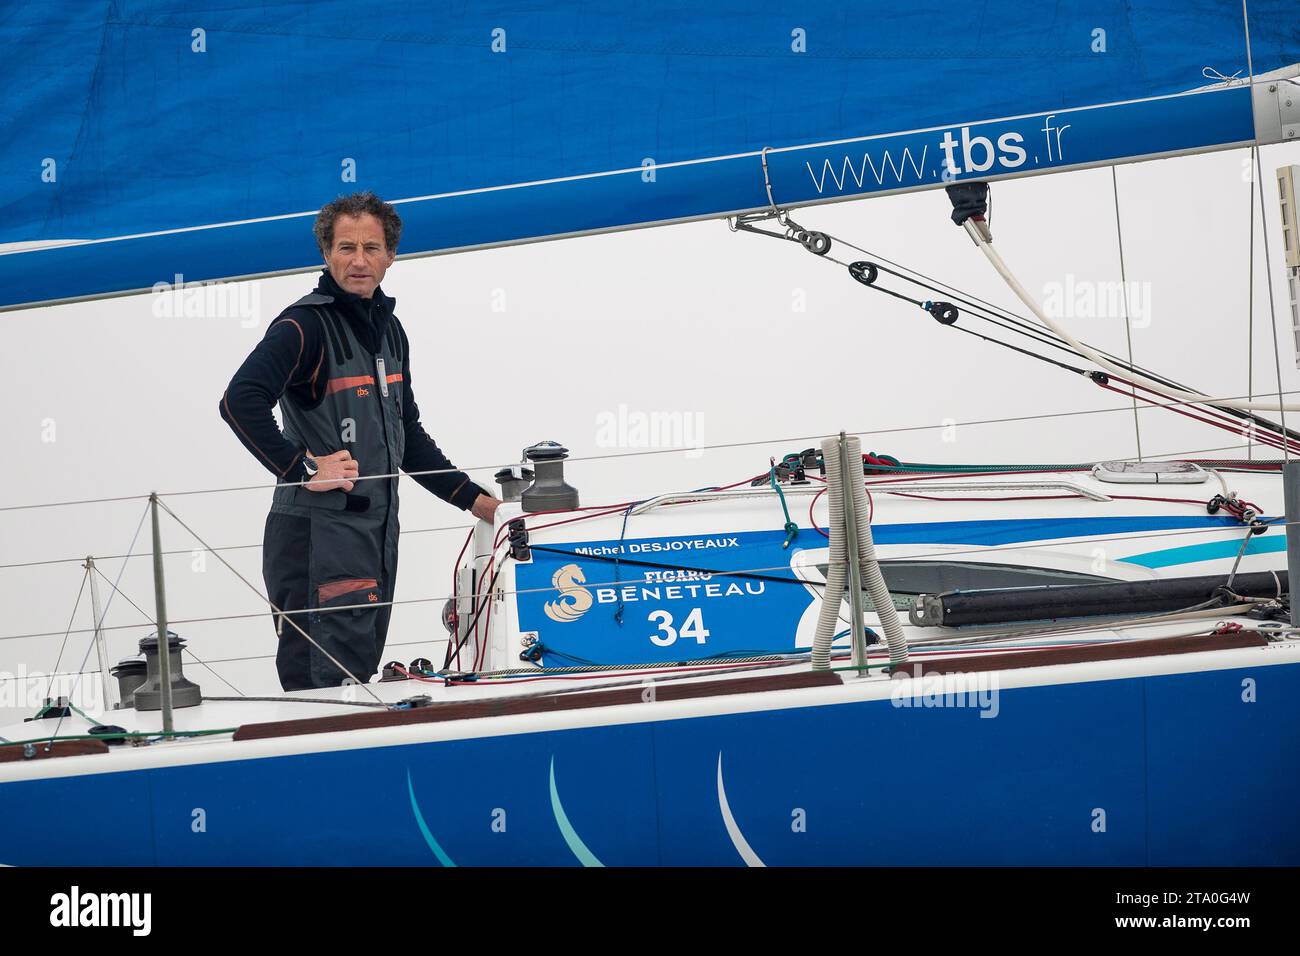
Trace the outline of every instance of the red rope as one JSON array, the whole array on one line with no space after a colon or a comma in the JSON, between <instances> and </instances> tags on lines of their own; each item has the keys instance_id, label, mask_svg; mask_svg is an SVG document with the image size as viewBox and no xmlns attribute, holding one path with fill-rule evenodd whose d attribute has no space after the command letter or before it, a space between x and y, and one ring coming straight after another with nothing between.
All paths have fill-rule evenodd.
<instances>
[{"instance_id":1,"label":"red rope","mask_svg":"<svg viewBox=\"0 0 1300 956\"><path fill-rule=\"evenodd\" d=\"M1273 432L1252 431L1241 426L1237 420L1209 408L1197 408L1203 414L1197 414L1186 408L1170 405L1162 405L1168 410L1208 425L1245 437L1252 437L1261 444L1281 449L1285 446L1292 451L1300 450L1300 446L1285 437ZM1146 387L1112 376L1111 381L1118 382L1129 387L1132 391L1127 392L1106 382L1094 379L1095 383L1100 387L1132 399L1154 404L1154 399L1136 393L1140 390L1161 397L1160 393Z\"/></svg>"},{"instance_id":2,"label":"red rope","mask_svg":"<svg viewBox=\"0 0 1300 956\"><path fill-rule=\"evenodd\" d=\"M814 517L813 509L817 501L828 489L823 488L811 499L808 511L809 522L813 529L823 536L829 539L830 535L817 524ZM868 488L866 491L868 500L869 509L868 524L874 519L874 499Z\"/></svg>"},{"instance_id":3,"label":"red rope","mask_svg":"<svg viewBox=\"0 0 1300 956\"><path fill-rule=\"evenodd\" d=\"M457 591L456 580L456 575L461 561L473 537L476 526L471 526L464 543L453 566L451 589L451 594L455 596ZM459 667L460 662L459 657L460 645L455 636L455 629L454 627L444 660L444 669L451 666L454 651L456 667ZM453 597L453 621L458 621L459 614L455 597Z\"/></svg>"},{"instance_id":4,"label":"red rope","mask_svg":"<svg viewBox=\"0 0 1300 956\"><path fill-rule=\"evenodd\" d=\"M812 498L809 506L808 515L811 526L821 535L829 539L830 535L816 523L813 513L813 509L817 501L828 489L824 488Z\"/></svg>"}]
</instances>

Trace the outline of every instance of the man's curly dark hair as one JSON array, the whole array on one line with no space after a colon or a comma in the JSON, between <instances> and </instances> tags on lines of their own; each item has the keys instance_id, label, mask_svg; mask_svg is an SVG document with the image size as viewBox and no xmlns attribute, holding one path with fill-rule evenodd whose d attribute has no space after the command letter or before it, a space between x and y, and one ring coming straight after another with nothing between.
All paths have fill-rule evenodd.
<instances>
[{"instance_id":1,"label":"man's curly dark hair","mask_svg":"<svg viewBox=\"0 0 1300 956\"><path fill-rule=\"evenodd\" d=\"M337 198L322 208L317 215L314 226L314 233L323 255L328 256L332 248L335 222L339 216L358 217L367 214L375 216L382 223L387 250L394 255L397 250L402 228L402 221L393 206L385 202L372 192L364 191Z\"/></svg>"}]
</instances>

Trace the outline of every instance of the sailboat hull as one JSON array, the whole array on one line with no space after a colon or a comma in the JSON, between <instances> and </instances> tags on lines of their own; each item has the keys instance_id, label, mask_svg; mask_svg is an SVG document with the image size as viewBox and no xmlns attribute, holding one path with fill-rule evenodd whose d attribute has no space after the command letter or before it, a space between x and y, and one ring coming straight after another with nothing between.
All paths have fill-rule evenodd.
<instances>
[{"instance_id":1,"label":"sailboat hull","mask_svg":"<svg viewBox=\"0 0 1300 956\"><path fill-rule=\"evenodd\" d=\"M1090 664L1043 668L987 674L984 689L949 694L920 680L854 683L683 701L653 701L603 708L187 746L152 755L147 747L114 760L151 766L111 773L96 772L97 755L0 765L0 862L13 865L949 865L1294 865L1300 862L1300 820L1285 810L1300 800L1300 650L1289 644L1159 659Z\"/></svg>"}]
</instances>

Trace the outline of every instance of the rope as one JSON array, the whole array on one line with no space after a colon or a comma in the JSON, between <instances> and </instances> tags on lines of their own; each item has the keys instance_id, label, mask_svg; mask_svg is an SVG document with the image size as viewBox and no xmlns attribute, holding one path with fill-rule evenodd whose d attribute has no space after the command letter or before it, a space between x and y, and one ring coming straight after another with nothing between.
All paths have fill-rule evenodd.
<instances>
[{"instance_id":1,"label":"rope","mask_svg":"<svg viewBox=\"0 0 1300 956\"><path fill-rule=\"evenodd\" d=\"M951 328L976 337L992 344L996 344L1029 357L1036 359L1073 373L1085 376L1090 374L1085 370L1014 345L956 324L952 324Z\"/></svg>"},{"instance_id":2,"label":"rope","mask_svg":"<svg viewBox=\"0 0 1300 956\"><path fill-rule=\"evenodd\" d=\"M1278 329L1274 298L1272 278L1266 273L1266 280L1272 329L1273 346L1282 428L1286 427L1286 407L1281 399L1283 386L1278 337ZM1263 182L1262 167L1257 146L1252 146L1256 176L1256 185L1259 191L1261 211L1264 207ZM1264 263L1272 262L1266 217L1261 222L1264 246ZM1290 447L1284 447L1284 458L1289 464L1290 458ZM1243 0L1243 13L1245 9L1245 0Z\"/></svg>"},{"instance_id":3,"label":"rope","mask_svg":"<svg viewBox=\"0 0 1300 956\"><path fill-rule=\"evenodd\" d=\"M1281 422L1285 430L1285 407L1282 401L1282 378L1277 324L1272 281L1266 273L1278 391L1279 407L1282 411ZM1248 67L1249 85L1253 95L1255 77L1253 67L1253 56L1251 43L1247 0L1242 0L1243 26ZM1261 213L1265 206L1262 167L1257 143L1252 145L1251 149L1256 175L1256 182L1259 192ZM1266 264L1271 262L1267 223L1267 219L1263 218L1262 224L1265 258ZM1285 461L1290 462L1290 449L1284 449ZM1253 117L1255 112L1254 99L1252 94L1251 104ZM1253 251L1253 227L1252 229L1252 253ZM1253 279L1253 258L1252 260L1252 281ZM1253 209L1253 189L1252 191L1252 211Z\"/></svg>"},{"instance_id":4,"label":"rope","mask_svg":"<svg viewBox=\"0 0 1300 956\"><path fill-rule=\"evenodd\" d=\"M873 258L888 262L919 277L922 281L873 263L877 269L932 291L943 290L957 301L965 304L974 317L1033 339L1040 343L1080 357L1084 354L1063 344L1063 340L1051 330L970 294L966 297L958 290L918 271L885 258L836 236L829 236L832 240ZM1191 392L1193 390L1175 380L1121 359L1111 353L1083 343L1130 374L1143 376L1170 388ZM1274 431L1281 430L1292 439L1300 439L1300 435L1288 433L1277 424L1247 410L1229 406L1219 409L1226 413L1249 421ZM1253 390L1249 396L1234 396L1209 400L1215 402L1246 398L1253 401ZM1010 348L1015 348L999 340L981 336L986 340ZM993 313L1006 319L1006 323L994 319L985 313ZM1037 353L1025 352L1033 357L1051 361ZM822 256L841 265L841 261L830 256Z\"/></svg>"},{"instance_id":5,"label":"rope","mask_svg":"<svg viewBox=\"0 0 1300 956\"><path fill-rule=\"evenodd\" d=\"M971 293L967 293L919 271L832 235L834 241L876 260L876 267L881 271L935 292L942 292L965 306L973 316L1077 357L1083 357L1048 329L1003 307L997 306ZM1181 387L1178 383L1145 369L1134 367L1128 371L1142 372L1167 384ZM909 275L879 265L880 261L913 274ZM1117 362L1123 361L1107 351L1098 349L1101 354Z\"/></svg>"},{"instance_id":6,"label":"rope","mask_svg":"<svg viewBox=\"0 0 1300 956\"><path fill-rule=\"evenodd\" d=\"M1042 324L1054 332L1082 354L1108 372L1123 374L1122 370L1096 352L1075 339L1059 324L1046 315L1004 262L1001 256L980 234L972 221L968 220L965 224L966 231L989 262L1017 296L1032 311ZM1229 404L1245 410L1285 411L1288 406L1280 400L1277 406L1265 405L1255 402L1224 402L1199 393L1165 387L1146 376L1138 375L1138 379L1146 378L1144 386L1169 398L1200 404ZM1300 405L1291 405L1292 410L1300 410Z\"/></svg>"},{"instance_id":7,"label":"rope","mask_svg":"<svg viewBox=\"0 0 1300 956\"><path fill-rule=\"evenodd\" d=\"M1247 549L1249 543L1254 534L1254 528L1248 528L1237 554L1235 560L1224 587L1225 590L1230 592L1241 561Z\"/></svg>"},{"instance_id":8,"label":"rope","mask_svg":"<svg viewBox=\"0 0 1300 956\"><path fill-rule=\"evenodd\" d=\"M150 512L147 504L142 512L127 550L133 550L144 523L144 519ZM97 632L87 643L86 650L78 669L84 671L92 648L98 636ZM98 632L107 616L108 611L111 606L113 596L111 593L96 623L95 631ZM81 677L79 676L74 680L69 692L69 699L76 693L81 681ZM118 571L118 583L125 569L127 560L123 560L122 564ZM52 736L57 736L62 721L61 717ZM87 577L89 577L91 562L87 562ZM112 589L116 592L117 587L115 582ZM56 661L55 671L59 667ZM94 566L97 572L98 567Z\"/></svg>"},{"instance_id":9,"label":"rope","mask_svg":"<svg viewBox=\"0 0 1300 956\"><path fill-rule=\"evenodd\" d=\"M35 674L24 677L12 676L0 676L0 684L36 681L42 680L49 676L60 677L95 674L100 673L99 668L86 671L55 672L51 674ZM241 663L263 660L270 660L277 656L273 653L268 654L249 655L232 658L216 659L208 659L208 664ZM387 648L420 646L430 643L441 643L447 639L432 640L428 638L414 641L394 642L386 643ZM262 617L263 613L259 613L257 617Z\"/></svg>"},{"instance_id":10,"label":"rope","mask_svg":"<svg viewBox=\"0 0 1300 956\"><path fill-rule=\"evenodd\" d=\"M114 740L162 738L161 732L140 732L124 731L115 733L64 735L48 738L37 738L25 740L8 741L9 745L20 746L31 744L46 743L52 746L55 741L90 740ZM173 730L167 737L196 737L226 734L232 734L237 731L238 727L204 730Z\"/></svg>"},{"instance_id":11,"label":"rope","mask_svg":"<svg viewBox=\"0 0 1300 956\"><path fill-rule=\"evenodd\" d=\"M1241 428L1226 418L1203 417L1184 408L1174 407L1167 410L1194 420L1247 438L1253 433L1249 430ZM1092 380L1101 388L1123 395L1132 397L1135 405L1139 397L1135 391L1143 387L1116 377L1112 377L1109 381L1118 382L1129 387L1132 391L1126 392L1099 378ZM1294 443L1289 440L1280 440L1272 436L1254 433L1261 443L1284 450L1290 448ZM1204 414L1213 415L1214 411L1211 406ZM1147 402L1151 400L1142 395L1142 401Z\"/></svg>"},{"instance_id":12,"label":"rope","mask_svg":"<svg viewBox=\"0 0 1300 956\"><path fill-rule=\"evenodd\" d=\"M1248 270L1248 328L1247 361L1248 394L1252 400L1254 396L1253 370L1254 306L1255 237L1255 191L1252 185L1249 190L1250 202ZM1254 445L1252 436L1248 436L1247 449L1247 459L1253 458ZM1255 175L1252 167L1251 172L1252 179Z\"/></svg>"},{"instance_id":13,"label":"rope","mask_svg":"<svg viewBox=\"0 0 1300 956\"><path fill-rule=\"evenodd\" d=\"M974 420L945 424L930 424L846 431L846 435L867 437L940 430L955 425L962 427L1008 424L1128 411L1127 407L1118 408L1113 407ZM775 438L699 446L699 452L802 443L822 439L825 435L798 435ZM0 512L89 504L97 504L133 500L148 500L147 494L6 506L0 507ZM567 459L572 462L608 460L666 454L681 454L681 448L663 448L574 457ZM1247 399L1248 395L1206 396L1152 403L1151 407L1166 407L1182 405L1216 404ZM277 484L263 484L180 491L165 494L171 497L239 491L274 489ZM448 473L500 469L501 465L491 465L406 473L408 477ZM399 474L363 476L353 481L403 477ZM1298 390L1285 390L1282 395L1300 395ZM1237 446L1224 446L1213 450L1232 450ZM216 553L222 550L205 546L205 550ZM1170 452L1163 455L1188 454L1192 452ZM1221 408L1224 413L1233 413L1235 409Z\"/></svg>"},{"instance_id":14,"label":"rope","mask_svg":"<svg viewBox=\"0 0 1300 956\"><path fill-rule=\"evenodd\" d=\"M54 669L57 670L60 663L70 635L72 622L75 618L85 587L90 578L90 569L88 566L84 571L72 613L70 617L68 629L66 631L57 656ZM53 688L54 678L51 677L46 689L45 698L49 699ZM63 719L62 714L51 735L51 742L57 734ZM84 669L89 653L89 644L87 651L80 666ZM75 691L77 682L78 684L80 679L79 677L71 690ZM72 697L70 691L69 699ZM47 752L49 748L47 745Z\"/></svg>"},{"instance_id":15,"label":"rope","mask_svg":"<svg viewBox=\"0 0 1300 956\"><path fill-rule=\"evenodd\" d=\"M93 724L97 724L100 722L98 718L92 716L83 711L69 700L67 706L73 711L84 719Z\"/></svg>"},{"instance_id":16,"label":"rope","mask_svg":"<svg viewBox=\"0 0 1300 956\"><path fill-rule=\"evenodd\" d=\"M808 656L806 652L771 653L722 662L717 658L705 658L692 662L653 662L625 665L591 665L587 667L564 667L519 669L461 675L439 675L438 679L410 675L414 679L429 682L441 682L448 686L469 686L482 683L511 685L547 680L580 680L632 676L641 673L664 673L691 672L676 675L682 678L706 677L710 675L769 669L804 662ZM625 686L644 686L647 682L643 680L611 684L590 685L566 691L550 692L559 694L578 693L593 689L601 690ZM548 649L547 653L556 654L554 650Z\"/></svg>"},{"instance_id":17,"label":"rope","mask_svg":"<svg viewBox=\"0 0 1300 956\"><path fill-rule=\"evenodd\" d=\"M1197 528L1178 531L1166 531L1129 535L1057 542L1037 546L1042 547L1067 546L1080 543L1090 543L1094 541L1114 541L1136 539L1193 533L1198 534L1210 533L1213 529L1201 529ZM262 617L261 613L245 613L247 614L219 615L186 619L177 619L173 623L181 624L257 618ZM982 466L938 465L928 464L924 465L914 463L903 467L922 468L938 471L946 469L966 469L970 467L980 467L991 473L995 473L999 470L1004 470L1010 467L1022 469L1026 466L1006 466L1002 465ZM61 632L35 632L31 633L0 636L0 640L7 640L30 639L57 636ZM406 599L401 601L383 602L391 605L425 603L448 600L448 596L437 596L426 598ZM1218 448L1203 449L1199 449L1162 453L1166 456L1186 456L1191 454L1222 450ZM934 552L934 556L949 554L972 553L979 553L990 550L998 550L998 547L940 552ZM519 589L501 592L505 594L512 594L555 591L554 587L542 587L531 589ZM1067 466L1047 465L1040 465L1033 470L1044 470L1050 468L1086 469L1088 465ZM303 613L310 613L310 610L292 611L277 611L278 616L287 617ZM582 520L587 517L600 517L596 514L588 514L551 524L562 524L577 520ZM232 572L265 600L256 589L245 579L231 568ZM752 571L773 570L788 570L783 566L771 568L762 568L748 569ZM354 605L329 610L349 610L355 607L373 607L373 605ZM1245 470L1256 470L1260 467L1270 467L1268 463L1260 462ZM125 629L136 625L122 625L100 629L105 630ZM880 470L889 470L892 466L881 465L876 467ZM93 633L85 630L68 631L68 633ZM254 657L249 658L237 658L231 660L256 659L261 659ZM910 557L927 557L932 555L913 555ZM1012 549L1021 547L1020 545L1007 546ZM475 621L481 613L481 607L475 617ZM1220 463L1216 461L1211 464L1235 464L1233 463ZM815 526L815 521L810 521L811 525ZM186 526L192 535L194 532ZM541 527L548 527L552 525L545 525ZM789 580L784 578L776 580ZM84 669L81 673L87 673ZM417 644L422 642L411 642ZM1236 446L1226 446L1232 448Z\"/></svg>"},{"instance_id":18,"label":"rope","mask_svg":"<svg viewBox=\"0 0 1300 956\"><path fill-rule=\"evenodd\" d=\"M859 272L854 268L858 263L851 264L825 254L822 258L847 268L860 283L871 289L917 306L946 325L972 336L1080 375L1088 375L1085 370L956 324L955 317L949 322L939 318L945 314L943 307L946 303L919 300L876 284L873 277L869 281L859 277ZM983 315L975 316L1002 328L1021 334L1041 344L1077 355L1073 350L1047 338ZM885 272L910 282L920 285L916 280L872 263L867 263L872 269ZM835 241L842 241L835 237L831 237Z\"/></svg>"},{"instance_id":19,"label":"rope","mask_svg":"<svg viewBox=\"0 0 1300 956\"><path fill-rule=\"evenodd\" d=\"M126 562L123 558L122 566L117 568L117 580L112 582L113 592L104 603L104 607L95 623L96 632L108 619L108 609L113 606L113 594L117 594L117 585L121 583L122 575L126 570ZM139 540L140 531L144 526L144 520L150 511L147 504L140 513L140 519L135 524L135 531L131 532L131 543L125 547L130 551L135 549L135 542ZM95 636L86 642L86 653L82 655L82 660L79 670L86 670L86 663L90 657L90 650L95 644ZM73 682L72 688L69 692L69 696L74 695L81 684L81 678L76 678ZM102 577L104 572L99 572L99 566L88 561ZM55 670L59 670L59 663L55 662ZM91 570L87 566L87 573ZM55 731L60 731L56 726ZM107 640L104 647L107 648Z\"/></svg>"},{"instance_id":20,"label":"rope","mask_svg":"<svg viewBox=\"0 0 1300 956\"><path fill-rule=\"evenodd\" d=\"M1231 85L1236 82L1240 82L1241 69L1230 76L1226 76L1216 69L1207 66L1202 69L1203 77Z\"/></svg>"},{"instance_id":21,"label":"rope","mask_svg":"<svg viewBox=\"0 0 1300 956\"><path fill-rule=\"evenodd\" d=\"M362 682L315 640L294 620L289 618L289 623L310 643L326 657L341 671L369 693L376 701L382 703L380 699L368 685ZM221 556L217 555L218 559L272 609L283 620L285 615L276 605ZM162 501L159 496L155 496L158 506L164 510L206 548L210 547L203 538L174 513L170 507ZM160 635L160 647L166 636Z\"/></svg>"},{"instance_id":22,"label":"rope","mask_svg":"<svg viewBox=\"0 0 1300 956\"><path fill-rule=\"evenodd\" d=\"M242 691L217 672L188 647L184 647L183 651L211 673L234 691L238 695L242 695ZM150 623L154 623L149 615L123 591L119 589L115 583L110 581L96 565L95 570L110 586L115 594L119 593ZM82 665L83 669L86 663L84 659ZM205 699L217 699L215 698L205 697ZM98 671L90 671L95 674ZM106 617L106 610L103 617Z\"/></svg>"},{"instance_id":23,"label":"rope","mask_svg":"<svg viewBox=\"0 0 1300 956\"><path fill-rule=\"evenodd\" d=\"M255 549L263 548L262 542L241 545L218 547L210 549L173 549L160 552L163 556L188 555L200 553ZM0 570L15 568L22 568L67 563L80 563L87 559L83 556L53 559L5 564L0 564ZM399 535L473 529L474 525L457 525L430 528L400 529ZM152 557L152 552L132 552L120 554L93 556L97 561L107 561L135 557Z\"/></svg>"},{"instance_id":24,"label":"rope","mask_svg":"<svg viewBox=\"0 0 1300 956\"><path fill-rule=\"evenodd\" d=\"M788 548L791 543L797 536L799 529L797 524L792 521L784 493L780 485L776 480L776 469L774 464L769 471L769 479L772 487L777 493L785 518L784 529L786 536L783 546L783 550Z\"/></svg>"},{"instance_id":25,"label":"rope","mask_svg":"<svg viewBox=\"0 0 1300 956\"><path fill-rule=\"evenodd\" d=\"M810 651L800 650L738 659L720 664L716 658L701 659L715 663L685 662L646 663L631 665L605 665L522 668L463 675L408 675L413 679L456 686L468 686L499 678L519 683L548 679L575 679L630 676L627 670L644 671L703 670L722 673L771 668L803 662L810 657ZM1006 649L1006 645L1034 639L1042 635L1042 628L1033 630L990 632L946 638L930 638L908 643L909 651L930 648L929 654L956 652L997 652ZM1132 618L1106 621L1101 628L1114 631L1121 627L1145 627L1180 619L1186 614L1201 612L1210 602L1173 612L1157 612ZM1122 643L1130 639L1117 634L1114 638L1077 638L1072 641L1036 641L1032 644L1014 644L1010 650L1031 650L1039 646L1090 643ZM1050 632L1065 634L1099 629L1098 623L1075 623L1050 628ZM595 689L643 685L645 681L630 681L620 684L595 685ZM1205 633L1202 627L1194 631L1164 636L1158 639L1173 639ZM585 686L561 693L581 693L594 688ZM837 660L848 659L848 653L833 656ZM850 633L844 630L835 635L836 640ZM708 674L682 675L695 678ZM1244 604L1259 603L1252 598ZM858 670L851 666L839 670Z\"/></svg>"},{"instance_id":26,"label":"rope","mask_svg":"<svg viewBox=\"0 0 1300 956\"><path fill-rule=\"evenodd\" d=\"M1129 541L1194 534L1209 534L1225 530L1228 526L1208 526L1199 528L1179 529L1033 543L1033 548L1068 547L1080 544ZM908 559L913 559L965 554L981 554L1007 550L1024 549L1024 542L1010 545L992 545L975 548L925 552L907 555ZM445 602L455 595L442 595L429 597L343 606L331 609L318 609L322 613L380 606ZM233 620L261 619L266 612L255 612L171 620L170 624L202 623ZM788 564L731 571L708 572L723 576L757 575L765 571L789 571ZM52 631L5 635L0 635L0 641L44 638L63 635L62 631ZM524 594L557 592L555 586L501 590L501 596ZM275 610L275 614L287 619L300 614L312 613L311 608L294 611ZM648 565L676 570L709 571L704 569L673 565ZM613 561L613 557L571 553L575 556L585 559ZM116 625L101 628L102 631L136 629L141 625ZM614 580L586 585L590 587L606 587L615 585ZM1280 518L1266 521L1272 526L1279 527L1285 524ZM888 487L877 487L883 483L873 481L872 486L885 493L891 493ZM73 629L70 634L94 633L92 629ZM622 564L649 564L622 557ZM773 582L792 582L790 578L772 578ZM227 659L235 661L261 659L257 657ZM529 545L534 550L548 550L545 546ZM490 588L476 596L482 596L491 592ZM70 673L97 673L93 670ZM564 555L572 552L557 551ZM1290 523L1300 525L1300 521Z\"/></svg>"},{"instance_id":27,"label":"rope","mask_svg":"<svg viewBox=\"0 0 1300 956\"><path fill-rule=\"evenodd\" d=\"M1122 235L1116 168L1111 166L1118 254L1121 276L1121 287L1124 305L1124 323L1126 335L1128 362L1129 367L1133 367L1132 325L1126 274L1126 267ZM1136 394L1132 402L1137 459L1142 460L1141 434Z\"/></svg>"},{"instance_id":28,"label":"rope","mask_svg":"<svg viewBox=\"0 0 1300 956\"><path fill-rule=\"evenodd\" d=\"M621 564L617 559L622 553L628 524L634 505L629 504L622 516L619 539L614 563L615 583L619 595L613 619L618 626L622 627L624 622L625 606L622 598L621 581Z\"/></svg>"},{"instance_id":29,"label":"rope","mask_svg":"<svg viewBox=\"0 0 1300 956\"><path fill-rule=\"evenodd\" d=\"M320 704L388 709L388 704L368 701L351 701L321 698L307 698L284 696L248 696L242 695L234 697L221 697L204 695L203 701L236 702L284 702Z\"/></svg>"},{"instance_id":30,"label":"rope","mask_svg":"<svg viewBox=\"0 0 1300 956\"><path fill-rule=\"evenodd\" d=\"M79 607L80 600L89 576L88 570L83 574L73 609L70 615L68 627L64 633L63 641L56 659L55 670L57 668L66 647L68 638L72 632L71 627L72 623L75 619L76 612ZM53 685L53 677L47 686L45 697L49 698Z\"/></svg>"}]
</instances>

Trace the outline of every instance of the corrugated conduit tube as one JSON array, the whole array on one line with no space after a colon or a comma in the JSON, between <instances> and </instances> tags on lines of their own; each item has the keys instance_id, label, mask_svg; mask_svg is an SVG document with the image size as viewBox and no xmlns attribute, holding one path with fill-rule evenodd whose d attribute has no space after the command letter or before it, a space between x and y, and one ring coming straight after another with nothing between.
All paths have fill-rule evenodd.
<instances>
[{"instance_id":1,"label":"corrugated conduit tube","mask_svg":"<svg viewBox=\"0 0 1300 956\"><path fill-rule=\"evenodd\" d=\"M891 667L903 664L908 660L908 646L896 609L880 568L874 546L870 522L870 507L860 465L850 468L850 473L855 476L847 492L853 495L854 512L857 530L858 554L862 582L870 597L884 633L889 650ZM860 463L862 459L860 438L848 437L845 443L850 463Z\"/></svg>"},{"instance_id":2,"label":"corrugated conduit tube","mask_svg":"<svg viewBox=\"0 0 1300 956\"><path fill-rule=\"evenodd\" d=\"M842 604L847 573L847 542L845 530L842 470L838 439L826 439L821 443L827 483L827 496L829 508L829 560L826 577L826 583L814 638L812 653L812 666L814 670L828 670L830 665L831 648L839 619L839 609Z\"/></svg>"},{"instance_id":3,"label":"corrugated conduit tube","mask_svg":"<svg viewBox=\"0 0 1300 956\"><path fill-rule=\"evenodd\" d=\"M839 440L834 438L823 440L822 451L826 469L830 543L826 587L816 629L812 652L813 670L828 670L830 665L831 648L844 599L848 557L845 521L845 489L843 481ZM871 533L866 489L861 479L856 476L847 492L853 496L858 545L858 559L863 583L877 612L890 652L891 665L899 665L907 661L907 643L892 600L880 570ZM860 474L861 439L850 437L845 442L851 474Z\"/></svg>"}]
</instances>

